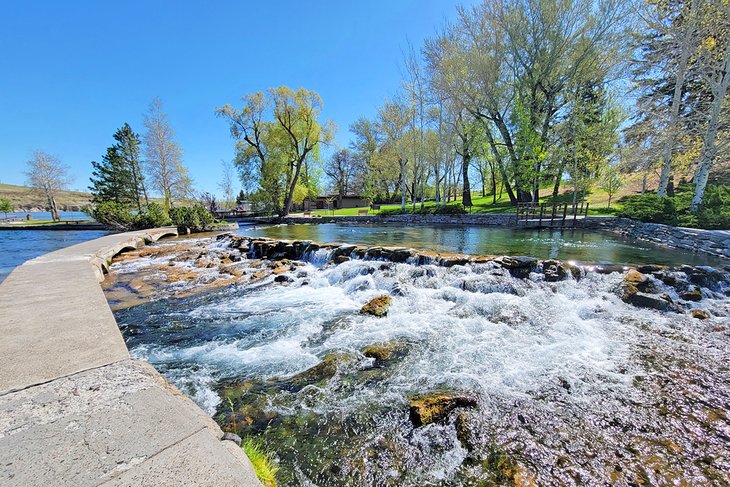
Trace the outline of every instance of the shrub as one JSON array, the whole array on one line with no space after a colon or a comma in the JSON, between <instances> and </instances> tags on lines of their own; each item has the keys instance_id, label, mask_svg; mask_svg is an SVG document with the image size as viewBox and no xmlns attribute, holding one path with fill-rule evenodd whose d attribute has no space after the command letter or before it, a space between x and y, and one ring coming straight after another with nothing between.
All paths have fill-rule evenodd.
<instances>
[{"instance_id":1,"label":"shrub","mask_svg":"<svg viewBox=\"0 0 730 487\"><path fill-rule=\"evenodd\" d=\"M645 222L674 224L676 213L676 208L671 198L660 198L654 194L646 194L642 195L630 196L622 199L622 208L618 213L619 216L640 220Z\"/></svg>"},{"instance_id":2,"label":"shrub","mask_svg":"<svg viewBox=\"0 0 730 487\"><path fill-rule=\"evenodd\" d=\"M90 212L91 216L98 222L106 226L121 230L127 230L133 226L134 217L128 207L122 204L110 201L98 203Z\"/></svg>"},{"instance_id":3,"label":"shrub","mask_svg":"<svg viewBox=\"0 0 730 487\"><path fill-rule=\"evenodd\" d=\"M156 203L150 203L146 208L134 216L133 223L134 228L141 229L153 228L170 225L171 221L167 213L163 207Z\"/></svg>"},{"instance_id":4,"label":"shrub","mask_svg":"<svg viewBox=\"0 0 730 487\"><path fill-rule=\"evenodd\" d=\"M274 463L272 456L269 452L265 450L259 441L251 437L246 437L243 441L241 446L251 462L254 468L255 473L263 485L267 487L276 487L276 480L275 476L279 469Z\"/></svg>"},{"instance_id":5,"label":"shrub","mask_svg":"<svg viewBox=\"0 0 730 487\"><path fill-rule=\"evenodd\" d=\"M688 227L711 229L730 229L730 187L719 185L707 185L702 207L697 212L691 212L690 208L694 189L691 183L678 187L674 196L659 199L655 194L647 194L627 197L622 200L622 208L617 214L621 216L649 222Z\"/></svg>"},{"instance_id":6,"label":"shrub","mask_svg":"<svg viewBox=\"0 0 730 487\"><path fill-rule=\"evenodd\" d=\"M400 208L380 210L379 216L391 216L405 214L432 215L454 215L465 214L468 212L460 202L456 204L424 206L423 208L417 208L414 210L411 206L404 209Z\"/></svg>"},{"instance_id":7,"label":"shrub","mask_svg":"<svg viewBox=\"0 0 730 487\"><path fill-rule=\"evenodd\" d=\"M191 207L185 207L171 208L169 214L172 223L185 233L189 230L191 232L201 232L210 229L214 221L213 215L199 203Z\"/></svg>"}]
</instances>

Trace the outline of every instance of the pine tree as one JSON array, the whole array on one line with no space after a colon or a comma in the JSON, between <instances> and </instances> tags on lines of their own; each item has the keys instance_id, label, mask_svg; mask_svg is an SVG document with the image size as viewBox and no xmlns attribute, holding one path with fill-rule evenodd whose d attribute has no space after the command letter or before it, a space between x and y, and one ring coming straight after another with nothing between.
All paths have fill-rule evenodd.
<instances>
[{"instance_id":1,"label":"pine tree","mask_svg":"<svg viewBox=\"0 0 730 487\"><path fill-rule=\"evenodd\" d=\"M92 161L93 171L90 189L95 203L110 201L141 210L143 201L147 205L147 196L140 167L139 156L140 139L132 130L127 123L115 132L114 137L117 143L109 147L101 162Z\"/></svg>"}]
</instances>

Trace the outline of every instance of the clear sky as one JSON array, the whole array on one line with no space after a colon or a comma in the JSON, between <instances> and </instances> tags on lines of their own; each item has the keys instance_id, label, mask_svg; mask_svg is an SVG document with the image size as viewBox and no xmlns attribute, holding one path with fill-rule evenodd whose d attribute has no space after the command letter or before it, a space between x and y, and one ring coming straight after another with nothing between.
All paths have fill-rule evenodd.
<instances>
[{"instance_id":1,"label":"clear sky","mask_svg":"<svg viewBox=\"0 0 730 487\"><path fill-rule=\"evenodd\" d=\"M112 133L126 121L139 133L142 129L142 116L153 97L160 96L184 153L184 158L198 189L218 193L222 159L232 159L234 146L225 121L214 116L214 108L227 103L238 104L243 94L280 85L317 90L324 100L323 117L334 120L338 127L336 142L345 147L351 138L347 127L360 116L374 117L377 105L397 90L400 81L402 53L409 41L417 48L456 14L457 0L221 1L53 1L11 0L3 5L0 23L0 183L24 184L24 164L35 148L59 155L71 168L74 189L86 189L91 169L90 160L98 160L112 142Z\"/></svg>"}]
</instances>

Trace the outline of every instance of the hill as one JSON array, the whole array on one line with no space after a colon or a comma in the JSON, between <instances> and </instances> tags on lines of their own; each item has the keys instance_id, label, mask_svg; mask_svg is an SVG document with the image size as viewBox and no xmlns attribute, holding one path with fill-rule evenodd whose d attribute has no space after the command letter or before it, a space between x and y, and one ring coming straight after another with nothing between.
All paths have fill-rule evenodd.
<instances>
[{"instance_id":1,"label":"hill","mask_svg":"<svg viewBox=\"0 0 730 487\"><path fill-rule=\"evenodd\" d=\"M30 187L5 184L0 184L0 198L6 198L10 199L15 211L23 212L30 211L46 211L48 206L46 198L37 190ZM91 194L85 192L73 191L60 191L56 199L59 209L63 211L79 211L84 207L90 205L91 198Z\"/></svg>"}]
</instances>

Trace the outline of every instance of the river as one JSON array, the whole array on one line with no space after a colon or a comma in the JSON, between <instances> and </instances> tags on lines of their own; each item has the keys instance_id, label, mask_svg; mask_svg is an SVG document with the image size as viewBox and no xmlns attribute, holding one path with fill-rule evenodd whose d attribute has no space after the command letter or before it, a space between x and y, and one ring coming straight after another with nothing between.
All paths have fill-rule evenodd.
<instances>
[{"instance_id":1,"label":"river","mask_svg":"<svg viewBox=\"0 0 730 487\"><path fill-rule=\"evenodd\" d=\"M175 239L118 260L104 286L132 355L150 362L218 421L223 428L259 438L280 460L279 486L409 485L728 485L730 468L728 411L730 402L730 306L727 276L684 268L651 275L648 282L679 306L674 312L642 308L623 302L620 290L626 272L589 273L550 283L537 271L524 278L512 276L495 261L445 267L353 259L334 266L318 254L302 262L279 263L241 257L226 240ZM424 427L415 423L408 409L415 396L434 392L466 394L476 402ZM338 240L348 241L344 231L357 232L356 240L412 242L414 232L440 232L426 229L310 227L303 233L296 227L271 227L260 232L283 232L289 238L309 238L313 232L335 232ZM393 302L384 318L360 313L361 306L379 295L389 295ZM693 289L692 272L712 276L698 281L702 300L684 302L682 290ZM486 247L478 247L490 232L462 238L464 248L495 249L493 238ZM659 247L643 260L678 261ZM707 320L694 319L689 311L707 313ZM554 239L552 233L539 236L538 241Z\"/></svg>"}]
</instances>

